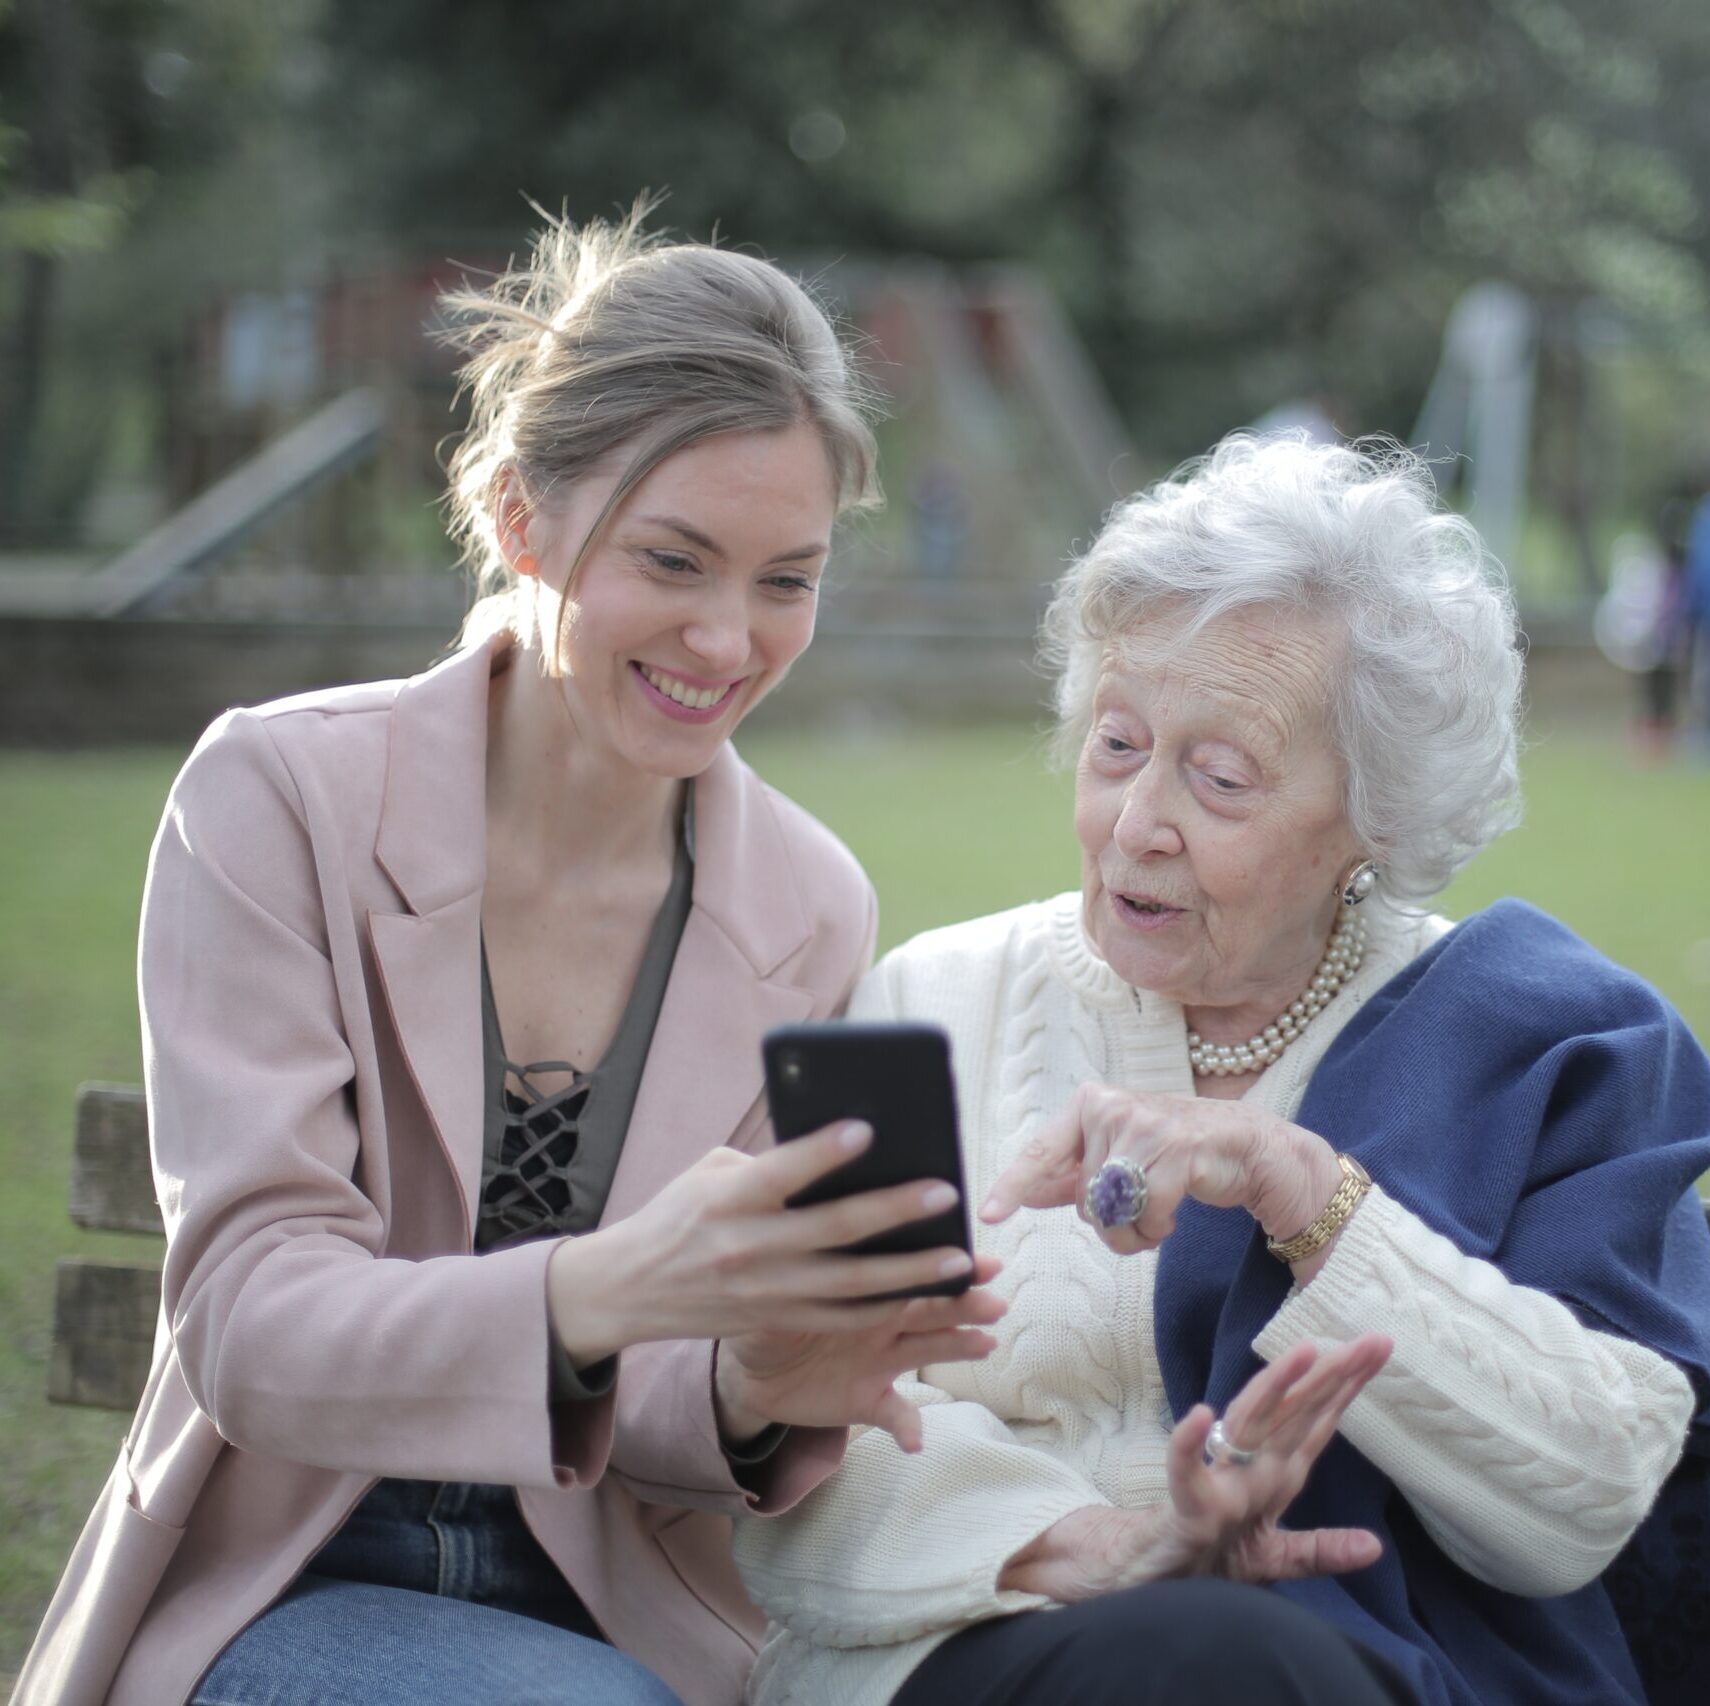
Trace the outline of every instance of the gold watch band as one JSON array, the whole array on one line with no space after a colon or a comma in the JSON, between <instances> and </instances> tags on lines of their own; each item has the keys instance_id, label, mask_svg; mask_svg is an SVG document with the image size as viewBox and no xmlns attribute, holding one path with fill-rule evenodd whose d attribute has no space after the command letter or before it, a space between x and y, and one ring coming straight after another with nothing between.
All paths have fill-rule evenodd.
<instances>
[{"instance_id":1,"label":"gold watch band","mask_svg":"<svg viewBox=\"0 0 1710 1706\"><path fill-rule=\"evenodd\" d=\"M1286 1240L1267 1239L1267 1252L1283 1263L1296 1262L1318 1251L1331 1241L1346 1223L1371 1187L1370 1177L1358 1161L1345 1154L1338 1154L1337 1160L1342 1172L1342 1180L1322 1211L1306 1228Z\"/></svg>"}]
</instances>

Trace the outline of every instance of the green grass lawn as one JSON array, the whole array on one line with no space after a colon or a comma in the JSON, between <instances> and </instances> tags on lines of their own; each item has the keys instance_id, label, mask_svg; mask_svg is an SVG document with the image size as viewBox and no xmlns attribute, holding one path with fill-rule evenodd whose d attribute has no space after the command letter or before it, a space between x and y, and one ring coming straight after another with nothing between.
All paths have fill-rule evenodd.
<instances>
[{"instance_id":1,"label":"green grass lawn","mask_svg":"<svg viewBox=\"0 0 1710 1706\"><path fill-rule=\"evenodd\" d=\"M8 1184L0 1208L0 1676L15 1669L73 1536L107 1468L124 1425L115 1415L48 1408L41 1397L48 1346L52 1263L65 1254L137 1256L130 1240L75 1233L65 1216L72 1091L85 1078L139 1078L132 956L144 856L177 757L163 754L0 755L0 1148ZM881 893L883 946L924 928L1052 893L1077 881L1067 779L1045 772L1038 736L1018 726L855 739L771 735L746 746L762 773L824 818L861 856ZM1444 910L1458 917L1503 894L1521 895L1566 920L1603 950L1652 979L1686 1015L1701 1039L1710 1039L1710 771L1633 771L1615 742L1582 736L1541 741L1527 758L1528 823L1484 856L1445 898Z\"/></svg>"},{"instance_id":2,"label":"green grass lawn","mask_svg":"<svg viewBox=\"0 0 1710 1706\"><path fill-rule=\"evenodd\" d=\"M750 742L746 754L766 777L834 827L862 860L880 893L881 950L935 924L985 913L1077 885L1078 852L1070 831L1071 779L1045 771L1043 741L1023 728L938 732L928 738L832 746L821 740ZM1525 761L1526 822L1475 861L1437 904L1457 919L1502 896L1518 896L1563 919L1606 954L1650 978L1686 1017L1701 1040L1710 1043L1710 769L1639 769L1616 741L1579 735L1537 738Z\"/></svg>"}]
</instances>

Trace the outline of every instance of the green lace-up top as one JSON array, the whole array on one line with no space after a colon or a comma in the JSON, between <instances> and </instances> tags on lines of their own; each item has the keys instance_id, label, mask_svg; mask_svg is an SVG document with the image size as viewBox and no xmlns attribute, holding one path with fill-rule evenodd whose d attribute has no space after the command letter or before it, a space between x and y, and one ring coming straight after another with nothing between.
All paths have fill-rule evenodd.
<instances>
[{"instance_id":1,"label":"green lace-up top","mask_svg":"<svg viewBox=\"0 0 1710 1706\"><path fill-rule=\"evenodd\" d=\"M597 1226L609 1194L672 967L691 905L693 866L691 813L686 809L670 886L654 923L634 985L612 1041L598 1063L586 1071L564 1060L516 1064L506 1054L483 943L482 962L483 1051L485 1074L484 1159L474 1248L481 1252L538 1238L585 1232Z\"/></svg>"}]
</instances>

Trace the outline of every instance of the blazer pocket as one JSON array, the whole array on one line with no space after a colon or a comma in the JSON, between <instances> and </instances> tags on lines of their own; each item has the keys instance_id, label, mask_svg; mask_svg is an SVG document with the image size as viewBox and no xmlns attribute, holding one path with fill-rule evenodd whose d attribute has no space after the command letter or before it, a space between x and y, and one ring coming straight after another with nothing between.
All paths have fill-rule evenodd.
<instances>
[{"instance_id":1,"label":"blazer pocket","mask_svg":"<svg viewBox=\"0 0 1710 1706\"><path fill-rule=\"evenodd\" d=\"M185 1532L183 1527L164 1521L142 1509L135 1483L131 1475L128 1454L121 1462L121 1472L115 1478L113 1490L117 1507L118 1526L113 1539L133 1553L139 1566L158 1556L160 1567L149 1579L154 1582L174 1553Z\"/></svg>"},{"instance_id":2,"label":"blazer pocket","mask_svg":"<svg viewBox=\"0 0 1710 1706\"><path fill-rule=\"evenodd\" d=\"M14 1706L48 1706L61 1701L97 1701L105 1698L132 1638L183 1537L184 1530L152 1520L136 1504L126 1465L122 1459L115 1467L75 1547L17 1684Z\"/></svg>"},{"instance_id":3,"label":"blazer pocket","mask_svg":"<svg viewBox=\"0 0 1710 1706\"><path fill-rule=\"evenodd\" d=\"M751 1649L757 1652L766 1630L766 1619L746 1594L731 1554L732 1519L699 1510L678 1513L654 1532L655 1539L672 1568L689 1592L738 1636Z\"/></svg>"},{"instance_id":4,"label":"blazer pocket","mask_svg":"<svg viewBox=\"0 0 1710 1706\"><path fill-rule=\"evenodd\" d=\"M133 1607L139 1620L184 1537L185 1530L156 1521L127 1500L120 1505L104 1551L110 1578L124 1599Z\"/></svg>"}]
</instances>

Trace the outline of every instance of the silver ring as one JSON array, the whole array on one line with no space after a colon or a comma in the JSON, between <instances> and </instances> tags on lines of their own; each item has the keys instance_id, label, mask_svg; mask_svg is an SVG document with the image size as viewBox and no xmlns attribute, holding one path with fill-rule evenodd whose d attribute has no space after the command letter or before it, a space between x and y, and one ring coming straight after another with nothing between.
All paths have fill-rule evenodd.
<instances>
[{"instance_id":1,"label":"silver ring","mask_svg":"<svg viewBox=\"0 0 1710 1706\"><path fill-rule=\"evenodd\" d=\"M1149 1197L1149 1189L1144 1168L1126 1156L1106 1161L1087 1183L1084 1199L1085 1215L1090 1222L1107 1230L1134 1225L1144 1213Z\"/></svg>"},{"instance_id":2,"label":"silver ring","mask_svg":"<svg viewBox=\"0 0 1710 1706\"><path fill-rule=\"evenodd\" d=\"M1222 1464L1231 1467L1244 1467L1250 1465L1258 1455L1257 1450L1238 1447L1229 1438L1221 1418L1213 1422L1204 1447L1204 1461L1211 1466Z\"/></svg>"}]
</instances>

